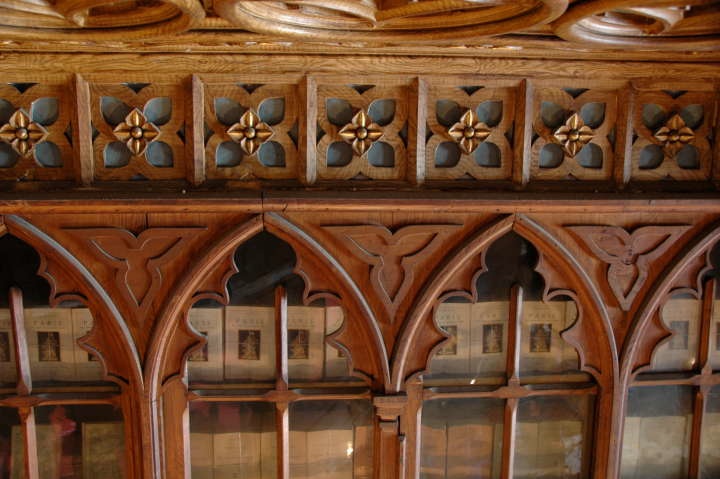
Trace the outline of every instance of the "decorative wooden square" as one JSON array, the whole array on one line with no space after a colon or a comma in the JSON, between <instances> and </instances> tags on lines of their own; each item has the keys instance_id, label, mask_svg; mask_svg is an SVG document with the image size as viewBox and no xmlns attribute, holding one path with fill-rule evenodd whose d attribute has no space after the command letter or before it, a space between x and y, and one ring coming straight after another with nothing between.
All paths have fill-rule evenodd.
<instances>
[{"instance_id":1,"label":"decorative wooden square","mask_svg":"<svg viewBox=\"0 0 720 479\"><path fill-rule=\"evenodd\" d=\"M94 180L175 180L184 179L186 175L185 146L186 137L185 104L187 92L182 84L142 83L125 83L119 84L89 83L90 112L94 173Z\"/></svg>"},{"instance_id":2,"label":"decorative wooden square","mask_svg":"<svg viewBox=\"0 0 720 479\"><path fill-rule=\"evenodd\" d=\"M411 92L410 81L402 79L380 79L362 78L356 83L349 83L347 78L341 79L319 78L317 82L317 127L316 164L317 180L382 180L405 181L408 177L408 145L413 144L415 135L414 122L409 122L409 108Z\"/></svg>"},{"instance_id":3,"label":"decorative wooden square","mask_svg":"<svg viewBox=\"0 0 720 479\"><path fill-rule=\"evenodd\" d=\"M490 82L470 78L462 84L456 83L462 79L454 78L455 86L448 86L449 80L432 79L428 89L427 112L427 126L425 152L425 168L427 180L509 180L512 172L513 158L513 141L517 90L515 86L517 82L508 83Z\"/></svg>"},{"instance_id":4,"label":"decorative wooden square","mask_svg":"<svg viewBox=\"0 0 720 479\"><path fill-rule=\"evenodd\" d=\"M74 179L73 148L72 111L69 105L68 84L20 83L1 83L0 88L0 180L13 180L18 181L35 180L46 181L51 180L66 181Z\"/></svg>"},{"instance_id":5,"label":"decorative wooden square","mask_svg":"<svg viewBox=\"0 0 720 479\"><path fill-rule=\"evenodd\" d=\"M549 87L546 83L538 85L533 95L533 111L529 118L533 118L533 135L530 148L530 178L537 180L567 180L565 179L608 181L613 178L615 156L614 152L618 134L618 94L616 90L594 88L590 85L581 85L589 88L580 88L577 83L571 88L572 83L565 81L566 88Z\"/></svg>"},{"instance_id":6,"label":"decorative wooden square","mask_svg":"<svg viewBox=\"0 0 720 479\"><path fill-rule=\"evenodd\" d=\"M709 180L711 176L712 150L711 139L716 113L715 93L711 91L661 90L648 91L642 89L635 94L631 119L633 132L633 138L630 154L632 180L648 181L669 179L674 180L696 181Z\"/></svg>"},{"instance_id":7,"label":"decorative wooden square","mask_svg":"<svg viewBox=\"0 0 720 479\"><path fill-rule=\"evenodd\" d=\"M290 77L274 76L266 78L256 75L246 78L235 76L204 76L195 80L193 88L202 90L204 105L195 108L204 112L202 123L204 131L196 132L195 141L202 139L204 146L205 167L207 179L246 180L286 180L299 178L299 142L304 133L301 129L300 107L299 76Z\"/></svg>"}]
</instances>

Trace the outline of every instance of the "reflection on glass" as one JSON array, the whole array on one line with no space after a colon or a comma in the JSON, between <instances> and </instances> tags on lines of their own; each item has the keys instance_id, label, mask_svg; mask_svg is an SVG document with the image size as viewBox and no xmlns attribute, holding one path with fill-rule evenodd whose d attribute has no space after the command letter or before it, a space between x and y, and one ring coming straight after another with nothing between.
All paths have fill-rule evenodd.
<instances>
[{"instance_id":1,"label":"reflection on glass","mask_svg":"<svg viewBox=\"0 0 720 479\"><path fill-rule=\"evenodd\" d=\"M578 372L578 356L573 346L561 339L560 333L574 323L577 317L577 311L574 301L525 301L523 305L520 356L520 370L521 376Z\"/></svg>"},{"instance_id":2,"label":"reflection on glass","mask_svg":"<svg viewBox=\"0 0 720 479\"><path fill-rule=\"evenodd\" d=\"M661 317L665 326L672 332L672 336L657 348L653 356L652 371L685 371L694 369L697 356L701 307L701 300L676 296L667 301L661 310Z\"/></svg>"},{"instance_id":3,"label":"reflection on glass","mask_svg":"<svg viewBox=\"0 0 720 479\"><path fill-rule=\"evenodd\" d=\"M117 479L124 478L125 449L122 416L120 411L109 405L85 405L81 406L59 405L35 407L36 432L40 479L49 479L77 477L97 477ZM13 428L13 462L22 458L23 451L16 452L14 446L16 442L22 445L22 432L18 426Z\"/></svg>"},{"instance_id":4,"label":"reflection on glass","mask_svg":"<svg viewBox=\"0 0 720 479\"><path fill-rule=\"evenodd\" d=\"M480 479L500 477L504 401L500 399L437 399L424 402L422 413L421 446L421 461L420 478L425 479Z\"/></svg>"},{"instance_id":5,"label":"reflection on glass","mask_svg":"<svg viewBox=\"0 0 720 479\"><path fill-rule=\"evenodd\" d=\"M276 475L276 454L275 409L272 403L234 403L226 402L214 403L194 401L190 403L190 438L192 479L207 479L245 477L259 479L273 479Z\"/></svg>"},{"instance_id":6,"label":"reflection on glass","mask_svg":"<svg viewBox=\"0 0 720 479\"><path fill-rule=\"evenodd\" d=\"M702 427L701 450L701 477L704 479L712 479L720 477L720 450L717 445L720 444L720 387L714 387L708 396L706 402L706 410Z\"/></svg>"},{"instance_id":7,"label":"reflection on glass","mask_svg":"<svg viewBox=\"0 0 720 479\"><path fill-rule=\"evenodd\" d=\"M592 401L587 395L573 397L534 397L521 399L519 403L514 469L516 478L532 478L541 477L569 479L589 478L589 460L584 453L589 441L587 425L592 423Z\"/></svg>"},{"instance_id":8,"label":"reflection on glass","mask_svg":"<svg viewBox=\"0 0 720 479\"><path fill-rule=\"evenodd\" d=\"M631 387L628 398L628 408L625 420L621 467L621 478L626 479L680 479L687 476L689 443L692 425L692 387L668 386L650 387Z\"/></svg>"},{"instance_id":9,"label":"reflection on glass","mask_svg":"<svg viewBox=\"0 0 720 479\"><path fill-rule=\"evenodd\" d=\"M720 286L716 290L715 300L713 304L713 313L711 318L710 335L709 360L713 370L720 370Z\"/></svg>"},{"instance_id":10,"label":"reflection on glass","mask_svg":"<svg viewBox=\"0 0 720 479\"><path fill-rule=\"evenodd\" d=\"M0 407L0 479L20 478L24 478L23 461L23 451L19 417L15 409L11 408ZM20 434L19 440L15 441L15 436Z\"/></svg>"},{"instance_id":11,"label":"reflection on glass","mask_svg":"<svg viewBox=\"0 0 720 479\"><path fill-rule=\"evenodd\" d=\"M371 402L363 400L349 400L345 401L303 401L292 403L290 407L290 478L335 479L368 479L372 477L373 413Z\"/></svg>"}]
</instances>

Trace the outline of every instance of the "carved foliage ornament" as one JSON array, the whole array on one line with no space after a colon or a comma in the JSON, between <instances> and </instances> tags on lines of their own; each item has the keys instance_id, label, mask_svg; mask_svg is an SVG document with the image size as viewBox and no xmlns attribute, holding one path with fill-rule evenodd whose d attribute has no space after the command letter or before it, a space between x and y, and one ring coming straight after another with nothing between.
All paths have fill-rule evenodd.
<instances>
[{"instance_id":1,"label":"carved foliage ornament","mask_svg":"<svg viewBox=\"0 0 720 479\"><path fill-rule=\"evenodd\" d=\"M607 280L612 291L624 311L628 311L647 278L651 262L662 256L665 252L689 227L684 225L671 226L648 226L637 228L631 233L620 227L608 226L574 226L567 228L579 237L601 261L609 264L607 271Z\"/></svg>"},{"instance_id":2,"label":"carved foliage ornament","mask_svg":"<svg viewBox=\"0 0 720 479\"><path fill-rule=\"evenodd\" d=\"M474 111L469 109L461 116L460 120L448 129L448 134L459 146L462 152L466 154L472 154L482 142L490 136L491 130L485 123L480 121Z\"/></svg>"},{"instance_id":3,"label":"carved foliage ornament","mask_svg":"<svg viewBox=\"0 0 720 479\"><path fill-rule=\"evenodd\" d=\"M402 300L404 299L412 284L416 268L442 245L444 239L459 227L455 225L415 225L403 227L393 232L384 226L372 225L358 225L356 226L329 226L325 228L342 240L355 256L370 266L370 277L372 285L391 315L390 320L394 319L394 313Z\"/></svg>"},{"instance_id":4,"label":"carved foliage ornament","mask_svg":"<svg viewBox=\"0 0 720 479\"><path fill-rule=\"evenodd\" d=\"M23 110L19 108L10 118L7 123L0 127L0 140L11 145L18 154L25 156L29 154L37 143L44 141L47 136L47 130L41 125L32 121L27 113Z\"/></svg>"},{"instance_id":5,"label":"carved foliage ornament","mask_svg":"<svg viewBox=\"0 0 720 479\"><path fill-rule=\"evenodd\" d=\"M365 111L362 109L352 117L352 122L343 127L338 133L341 138L346 142L352 145L353 151L357 156L361 156L369 149L372 144L383 136L383 132L380 126L376 123L372 122Z\"/></svg>"}]
</instances>

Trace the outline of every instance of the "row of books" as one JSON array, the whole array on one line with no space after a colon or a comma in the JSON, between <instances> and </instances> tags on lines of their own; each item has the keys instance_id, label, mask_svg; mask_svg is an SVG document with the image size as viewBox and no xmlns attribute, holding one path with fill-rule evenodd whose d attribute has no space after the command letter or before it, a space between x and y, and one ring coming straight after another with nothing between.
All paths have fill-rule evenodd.
<instances>
[{"instance_id":1,"label":"row of books","mask_svg":"<svg viewBox=\"0 0 720 479\"><path fill-rule=\"evenodd\" d=\"M508 339L509 303L499 301L475 303L443 303L436 309L435 322L449 334L450 338L435 355L429 366L432 375L460 375L479 376L497 373L502 374L506 368L506 358ZM560 333L574 322L577 316L577 310L574 301L563 302L524 302L520 332L521 348L521 371L536 371L550 373L578 369L578 358L574 348L560 337Z\"/></svg>"},{"instance_id":2,"label":"row of books","mask_svg":"<svg viewBox=\"0 0 720 479\"><path fill-rule=\"evenodd\" d=\"M254 307L231 306L223 308L195 308L190 311L189 320L194 329L208 339L205 346L193 352L188 359L188 372L190 381L201 381L217 382L234 379L249 380L271 380L276 376L275 312L273 307ZM345 377L349 374L347 358L338 350L326 343L325 338L340 328L343 320L342 307L318 307L290 306L288 310L287 350L289 378L295 380L319 380L324 378Z\"/></svg>"},{"instance_id":3,"label":"row of books","mask_svg":"<svg viewBox=\"0 0 720 479\"><path fill-rule=\"evenodd\" d=\"M58 479L68 476L68 468L74 470L78 463L83 478L123 479L125 477L124 470L125 454L123 426L121 422L83 422L81 426L81 459L68 455L67 448L63 448L64 435L55 424L36 424L39 477L46 479ZM24 445L21 426L13 426L11 432L10 479L24 479Z\"/></svg>"},{"instance_id":4,"label":"row of books","mask_svg":"<svg viewBox=\"0 0 720 479\"><path fill-rule=\"evenodd\" d=\"M502 454L502 424L474 423L468 421L462 424L447 424L443 427L430 427L425 425L421 428L422 454L420 475L421 479L450 479L491 478L500 477ZM516 427L516 443L514 461L514 477L525 478L548 477L561 479L580 478L582 471L583 425L581 421L561 420L562 421L519 422Z\"/></svg>"},{"instance_id":5,"label":"row of books","mask_svg":"<svg viewBox=\"0 0 720 479\"><path fill-rule=\"evenodd\" d=\"M290 457L290 477L295 479L369 479L372 475L372 426L356 426L351 428L310 431L290 431L289 439ZM271 430L261 432L194 432L190 433L191 467L193 479L268 479L276 477L276 433Z\"/></svg>"},{"instance_id":6,"label":"row of books","mask_svg":"<svg viewBox=\"0 0 720 479\"><path fill-rule=\"evenodd\" d=\"M82 308L32 308L24 310L24 315L28 352L33 381L99 381L102 377L102 369L95 357L79 347L76 339L85 335L92 328L93 320L90 310ZM13 383L16 379L15 352L10 315L8 310L0 310L0 383Z\"/></svg>"}]
</instances>

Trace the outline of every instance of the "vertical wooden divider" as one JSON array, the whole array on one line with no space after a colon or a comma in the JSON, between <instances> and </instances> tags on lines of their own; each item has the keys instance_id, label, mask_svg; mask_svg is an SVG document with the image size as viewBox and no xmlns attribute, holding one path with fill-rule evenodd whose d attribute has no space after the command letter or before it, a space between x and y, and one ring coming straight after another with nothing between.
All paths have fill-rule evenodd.
<instances>
[{"instance_id":1,"label":"vertical wooden divider","mask_svg":"<svg viewBox=\"0 0 720 479\"><path fill-rule=\"evenodd\" d=\"M709 395L712 386L706 382L712 377L712 367L709 361L710 341L710 333L714 302L717 285L717 280L713 278L706 283L703 293L698 344L698 364L700 368L700 376L694 397L692 426L688 466L688 479L700 479L700 462L702 431L708 394Z\"/></svg>"},{"instance_id":2,"label":"vertical wooden divider","mask_svg":"<svg viewBox=\"0 0 720 479\"><path fill-rule=\"evenodd\" d=\"M516 284L511 289L508 324L508 346L506 362L506 367L509 387L520 387L519 371L521 336L521 327L523 292L522 287ZM513 475L517 412L519 399L517 397L507 398L504 412L501 475L501 479L512 479Z\"/></svg>"},{"instance_id":3,"label":"vertical wooden divider","mask_svg":"<svg viewBox=\"0 0 720 479\"><path fill-rule=\"evenodd\" d=\"M287 341L287 292L285 287L281 285L275 289L275 320L276 386L276 391L288 391L288 366ZM289 448L289 403L285 400L276 402L276 419L277 471L277 479L289 479L289 459L290 455Z\"/></svg>"},{"instance_id":4,"label":"vertical wooden divider","mask_svg":"<svg viewBox=\"0 0 720 479\"><path fill-rule=\"evenodd\" d=\"M25 331L22 294L21 290L12 286L9 291L9 303L12 327L12 331L16 356L17 383L16 390L18 396L27 396L31 394L32 388L32 382L26 333ZM34 411L33 406L21 406L18 411L22 424L23 441L25 448L24 466L26 479L39 479L38 457Z\"/></svg>"}]
</instances>

